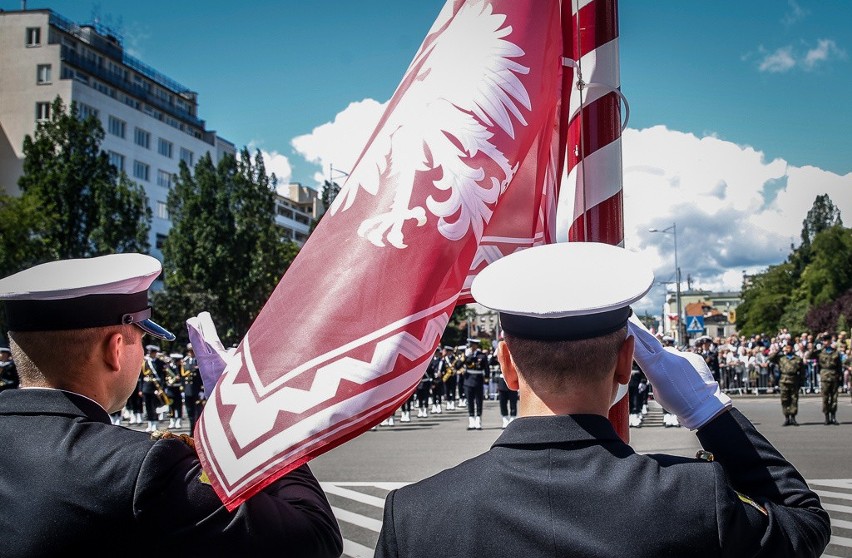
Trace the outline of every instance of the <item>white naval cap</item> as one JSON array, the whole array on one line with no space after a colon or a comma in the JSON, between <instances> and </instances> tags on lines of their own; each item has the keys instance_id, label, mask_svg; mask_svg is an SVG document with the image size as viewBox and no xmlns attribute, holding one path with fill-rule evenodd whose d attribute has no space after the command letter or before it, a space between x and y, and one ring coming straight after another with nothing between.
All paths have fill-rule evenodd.
<instances>
[{"instance_id":1,"label":"white naval cap","mask_svg":"<svg viewBox=\"0 0 852 558\"><path fill-rule=\"evenodd\" d=\"M172 341L175 335L150 320L151 308L148 303L148 289L161 271L161 263L154 257L136 253L123 253L90 258L59 260L35 266L0 280L0 300L5 301L8 328L12 331L41 331L64 330L127 324L134 324L155 337Z\"/></svg>"},{"instance_id":2,"label":"white naval cap","mask_svg":"<svg viewBox=\"0 0 852 558\"><path fill-rule=\"evenodd\" d=\"M471 287L471 294L479 304L499 312L501 325L506 332L524 338L544 340L575 340L595 337L616 331L625 325L631 313L630 305L643 297L651 288L654 278L651 268L637 255L617 246L593 242L563 242L534 247L517 252L491 263L476 276Z\"/></svg>"}]
</instances>

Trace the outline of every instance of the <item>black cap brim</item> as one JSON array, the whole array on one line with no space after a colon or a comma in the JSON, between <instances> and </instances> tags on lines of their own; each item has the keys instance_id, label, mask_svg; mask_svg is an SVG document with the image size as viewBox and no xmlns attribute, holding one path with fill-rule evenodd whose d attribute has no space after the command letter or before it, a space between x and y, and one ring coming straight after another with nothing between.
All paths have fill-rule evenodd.
<instances>
[{"instance_id":1,"label":"black cap brim","mask_svg":"<svg viewBox=\"0 0 852 558\"><path fill-rule=\"evenodd\" d=\"M147 333L153 336L168 341L173 341L177 337L171 332L149 319L145 319L133 323L142 329Z\"/></svg>"}]
</instances>

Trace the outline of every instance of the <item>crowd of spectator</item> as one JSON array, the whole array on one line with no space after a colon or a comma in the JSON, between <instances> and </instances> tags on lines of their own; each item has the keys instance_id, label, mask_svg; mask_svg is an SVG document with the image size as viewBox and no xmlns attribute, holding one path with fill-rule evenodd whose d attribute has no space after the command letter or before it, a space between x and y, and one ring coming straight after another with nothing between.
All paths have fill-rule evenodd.
<instances>
[{"instance_id":1,"label":"crowd of spectator","mask_svg":"<svg viewBox=\"0 0 852 558\"><path fill-rule=\"evenodd\" d=\"M850 372L852 368L852 343L846 331L813 333L805 332L798 334L791 333L787 328L783 328L773 336L760 333L750 336L731 335L726 338L703 336L696 339L688 349L702 355L724 391L739 393L777 393L779 389L780 368L769 360L770 355L780 351L783 344L793 341L794 353L802 358L806 367L805 379L800 388L805 393L820 393L819 365L812 353L825 345L823 338L827 334L832 338L830 342L840 355L843 372L840 389L844 394L852 391Z\"/></svg>"}]
</instances>

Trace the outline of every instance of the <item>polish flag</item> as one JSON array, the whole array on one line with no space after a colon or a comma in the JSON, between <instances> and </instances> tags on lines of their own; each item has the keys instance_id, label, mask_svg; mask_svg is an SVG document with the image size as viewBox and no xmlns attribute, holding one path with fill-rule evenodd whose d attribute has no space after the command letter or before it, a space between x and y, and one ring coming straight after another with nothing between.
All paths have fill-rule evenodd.
<instances>
[{"instance_id":1,"label":"polish flag","mask_svg":"<svg viewBox=\"0 0 852 558\"><path fill-rule=\"evenodd\" d=\"M561 166L559 128L562 71L562 41L559 0L449 0L436 19L336 199L244 337L211 394L195 430L196 446L212 486L230 510L287 472L371 428L397 410L418 384L455 306L470 301L470 281L480 269L510 252L555 241L555 212Z\"/></svg>"}]
</instances>

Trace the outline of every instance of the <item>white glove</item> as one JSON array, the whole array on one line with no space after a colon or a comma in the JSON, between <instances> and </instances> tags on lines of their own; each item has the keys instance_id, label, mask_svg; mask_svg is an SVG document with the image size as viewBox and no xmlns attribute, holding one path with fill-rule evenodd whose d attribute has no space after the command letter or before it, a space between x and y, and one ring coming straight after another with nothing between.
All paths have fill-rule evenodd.
<instances>
[{"instance_id":1,"label":"white glove","mask_svg":"<svg viewBox=\"0 0 852 558\"><path fill-rule=\"evenodd\" d=\"M675 414L683 425L693 430L698 429L731 406L733 402L726 394L722 393L704 359L696 353L682 352L670 347L663 347L659 340L646 329L634 314L628 323L628 331L635 337L634 358L647 377L653 388L654 397L667 410Z\"/></svg>"},{"instance_id":2,"label":"white glove","mask_svg":"<svg viewBox=\"0 0 852 558\"><path fill-rule=\"evenodd\" d=\"M224 371L231 356L235 353L236 349L226 350L218 336L216 329L209 312L204 311L197 316L186 320L189 337L197 359L199 370L204 385L205 393L210 394Z\"/></svg>"}]
</instances>

